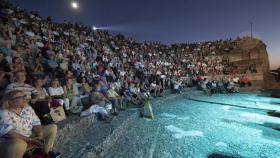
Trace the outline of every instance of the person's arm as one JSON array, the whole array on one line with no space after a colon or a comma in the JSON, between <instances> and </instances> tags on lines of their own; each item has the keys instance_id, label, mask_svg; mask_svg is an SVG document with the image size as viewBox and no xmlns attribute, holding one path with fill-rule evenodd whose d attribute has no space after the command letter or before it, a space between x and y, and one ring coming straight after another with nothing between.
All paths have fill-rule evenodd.
<instances>
[{"instance_id":1,"label":"person's arm","mask_svg":"<svg viewBox=\"0 0 280 158\"><path fill-rule=\"evenodd\" d=\"M5 93L7 93L13 90L14 90L14 88L13 83L12 83L8 85L5 90Z\"/></svg>"},{"instance_id":2,"label":"person's arm","mask_svg":"<svg viewBox=\"0 0 280 158\"><path fill-rule=\"evenodd\" d=\"M109 98L107 97L109 96L103 96L103 100L106 102L110 102Z\"/></svg>"},{"instance_id":3,"label":"person's arm","mask_svg":"<svg viewBox=\"0 0 280 158\"><path fill-rule=\"evenodd\" d=\"M20 139L26 142L26 143L35 145L39 147L39 148L43 148L44 147L42 143L39 141L42 139L34 138L30 138L22 135L18 133L17 133L15 129L11 129L8 133L3 136L3 137L7 138Z\"/></svg>"},{"instance_id":4,"label":"person's arm","mask_svg":"<svg viewBox=\"0 0 280 158\"><path fill-rule=\"evenodd\" d=\"M67 90L66 86L67 85L63 86L63 92L65 93L61 94L64 96L65 99L67 96Z\"/></svg>"},{"instance_id":5,"label":"person's arm","mask_svg":"<svg viewBox=\"0 0 280 158\"><path fill-rule=\"evenodd\" d=\"M32 128L33 126L32 131L34 132L37 137L37 139L41 140L43 137L43 133L41 125L41 121L40 120L33 109L30 107L28 107L30 112L30 117L31 115L30 119L32 120Z\"/></svg>"},{"instance_id":6,"label":"person's arm","mask_svg":"<svg viewBox=\"0 0 280 158\"><path fill-rule=\"evenodd\" d=\"M16 131L14 128L10 130L4 135L2 136L5 138L10 138L19 139L23 140L28 143L29 142L31 141L31 138L24 136L16 132Z\"/></svg>"},{"instance_id":7,"label":"person's arm","mask_svg":"<svg viewBox=\"0 0 280 158\"><path fill-rule=\"evenodd\" d=\"M41 125L37 125L33 127L33 130L35 134L39 140L43 139L43 133Z\"/></svg>"}]
</instances>

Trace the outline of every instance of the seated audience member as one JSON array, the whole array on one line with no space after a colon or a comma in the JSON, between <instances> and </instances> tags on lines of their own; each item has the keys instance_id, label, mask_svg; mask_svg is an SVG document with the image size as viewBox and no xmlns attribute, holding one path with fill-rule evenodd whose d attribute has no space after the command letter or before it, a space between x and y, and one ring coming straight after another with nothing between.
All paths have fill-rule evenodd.
<instances>
[{"instance_id":1,"label":"seated audience member","mask_svg":"<svg viewBox=\"0 0 280 158\"><path fill-rule=\"evenodd\" d=\"M182 85L182 81L176 80L174 84L174 89L176 93L181 93Z\"/></svg>"},{"instance_id":2,"label":"seated audience member","mask_svg":"<svg viewBox=\"0 0 280 158\"><path fill-rule=\"evenodd\" d=\"M199 82L199 84L201 88L201 89L205 94L210 95L211 95L211 91L208 86L209 85L209 81L205 78L203 80Z\"/></svg>"},{"instance_id":3,"label":"seated audience member","mask_svg":"<svg viewBox=\"0 0 280 158\"><path fill-rule=\"evenodd\" d=\"M138 94L137 87L136 88L134 83L130 83L128 87L127 88L127 89L125 93L126 98L134 104L137 105L141 105L141 101Z\"/></svg>"},{"instance_id":4,"label":"seated audience member","mask_svg":"<svg viewBox=\"0 0 280 158\"><path fill-rule=\"evenodd\" d=\"M58 66L58 64L55 59L53 55L52 54L49 58L49 60L47 60L47 64L48 68L50 71L54 71Z\"/></svg>"},{"instance_id":5,"label":"seated audience member","mask_svg":"<svg viewBox=\"0 0 280 158\"><path fill-rule=\"evenodd\" d=\"M68 78L73 78L74 77L72 72L69 70L67 70L65 74L65 80L70 79Z\"/></svg>"},{"instance_id":6,"label":"seated audience member","mask_svg":"<svg viewBox=\"0 0 280 158\"><path fill-rule=\"evenodd\" d=\"M70 103L69 98L66 98L65 95L63 88L61 87L58 79L56 78L54 78L51 83L51 85L48 89L48 92L50 96L52 99L51 106L56 106L63 105L65 110L65 112L68 116L70 113L69 114L70 110ZM56 104L59 103L59 105Z\"/></svg>"},{"instance_id":7,"label":"seated audience member","mask_svg":"<svg viewBox=\"0 0 280 158\"><path fill-rule=\"evenodd\" d=\"M122 97L120 96L119 95L115 90L115 88L114 84L110 84L110 86L107 92L107 96L111 103L112 103L114 112L113 114L117 114L118 109L122 109Z\"/></svg>"},{"instance_id":8,"label":"seated audience member","mask_svg":"<svg viewBox=\"0 0 280 158\"><path fill-rule=\"evenodd\" d=\"M151 89L150 88L150 92L154 94L154 95L152 96L157 97L161 95L161 89L160 85L157 84L155 79L150 85Z\"/></svg>"},{"instance_id":9,"label":"seated audience member","mask_svg":"<svg viewBox=\"0 0 280 158\"><path fill-rule=\"evenodd\" d=\"M111 104L110 100L107 99L101 92L101 86L99 84L95 84L97 85L94 85L94 88L92 94L90 96L90 101L91 105L96 104L107 109L108 108L108 111L112 110L111 109L110 107L106 107L107 105Z\"/></svg>"},{"instance_id":10,"label":"seated audience member","mask_svg":"<svg viewBox=\"0 0 280 158\"><path fill-rule=\"evenodd\" d=\"M235 84L240 84L240 80L238 76L234 76L232 79Z\"/></svg>"},{"instance_id":11,"label":"seated audience member","mask_svg":"<svg viewBox=\"0 0 280 158\"><path fill-rule=\"evenodd\" d=\"M0 117L0 151L1 157L6 158L22 158L27 149L28 146L35 146L42 149L52 157L56 157L61 154L51 151L54 144L55 138L56 140L57 127L54 123L46 126L42 126L39 119L33 110L28 104L26 96L22 91L17 90L13 90L5 94L1 102Z\"/></svg>"},{"instance_id":12,"label":"seated audience member","mask_svg":"<svg viewBox=\"0 0 280 158\"><path fill-rule=\"evenodd\" d=\"M44 82L44 80L40 78L36 79L35 80L35 89L36 89L38 93L36 97L37 97L37 99L35 103L31 105L37 115L41 121L42 124L48 124L53 122L49 114L50 112L50 107L51 99L45 88L43 88Z\"/></svg>"},{"instance_id":13,"label":"seated audience member","mask_svg":"<svg viewBox=\"0 0 280 158\"><path fill-rule=\"evenodd\" d=\"M239 93L238 88L234 82L234 81L230 79L227 83L227 87L226 87L228 92L233 93L237 93L238 91Z\"/></svg>"},{"instance_id":14,"label":"seated audience member","mask_svg":"<svg viewBox=\"0 0 280 158\"><path fill-rule=\"evenodd\" d=\"M217 91L220 93L225 93L226 92L225 87L225 83L224 85L223 79L220 79L217 83Z\"/></svg>"},{"instance_id":15,"label":"seated audience member","mask_svg":"<svg viewBox=\"0 0 280 158\"><path fill-rule=\"evenodd\" d=\"M73 79L72 78L68 78L67 80L66 78L66 83L63 87L65 98L68 98L70 101L70 111L73 113L79 113L83 106L79 93L77 84L75 83L73 83ZM77 108L78 105L81 108Z\"/></svg>"},{"instance_id":16,"label":"seated audience member","mask_svg":"<svg viewBox=\"0 0 280 158\"><path fill-rule=\"evenodd\" d=\"M24 73L25 69L24 65L19 57L14 57L12 60L12 64L11 68L12 72L15 72L13 73L23 71Z\"/></svg>"},{"instance_id":17,"label":"seated audience member","mask_svg":"<svg viewBox=\"0 0 280 158\"><path fill-rule=\"evenodd\" d=\"M249 78L245 73L241 78L240 83L240 87L245 87L246 85L251 86L252 84L251 85L251 80Z\"/></svg>"},{"instance_id":18,"label":"seated audience member","mask_svg":"<svg viewBox=\"0 0 280 158\"><path fill-rule=\"evenodd\" d=\"M16 72L14 76L15 78L15 82L9 84L6 88L5 93L7 93L14 90L19 90L23 91L23 92L26 96L28 101L30 101L34 103L36 100L36 98L32 98L32 96L37 96L37 91L34 87L30 85L25 83L26 77L25 72L19 71L20 72Z\"/></svg>"},{"instance_id":19,"label":"seated audience member","mask_svg":"<svg viewBox=\"0 0 280 158\"><path fill-rule=\"evenodd\" d=\"M45 73L44 74L44 69L42 65L38 59L36 59L36 64L32 69L32 74L33 78L42 78L43 77Z\"/></svg>"},{"instance_id":20,"label":"seated audience member","mask_svg":"<svg viewBox=\"0 0 280 158\"><path fill-rule=\"evenodd\" d=\"M100 92L101 90L101 88L99 84L95 84L97 85L94 85L92 94L90 96L90 103L91 107L89 108L93 108L93 111L100 114L101 120L107 120L109 118L109 114L112 108L112 105L110 101Z\"/></svg>"},{"instance_id":21,"label":"seated audience member","mask_svg":"<svg viewBox=\"0 0 280 158\"><path fill-rule=\"evenodd\" d=\"M150 95L149 89L143 81L140 85L140 91L141 97L145 99L146 100L151 98L151 93Z\"/></svg>"},{"instance_id":22,"label":"seated audience member","mask_svg":"<svg viewBox=\"0 0 280 158\"><path fill-rule=\"evenodd\" d=\"M81 91L82 95L89 95L91 93L92 89L87 81L86 77L82 77L80 80L81 87Z\"/></svg>"}]
</instances>

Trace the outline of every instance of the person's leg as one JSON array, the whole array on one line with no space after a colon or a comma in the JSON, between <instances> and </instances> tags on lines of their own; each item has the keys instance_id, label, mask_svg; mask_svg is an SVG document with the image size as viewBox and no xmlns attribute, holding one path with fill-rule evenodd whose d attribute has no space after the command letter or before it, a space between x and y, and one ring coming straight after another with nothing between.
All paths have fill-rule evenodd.
<instances>
[{"instance_id":1,"label":"person's leg","mask_svg":"<svg viewBox=\"0 0 280 158\"><path fill-rule=\"evenodd\" d=\"M128 108L128 101L127 97L123 96L121 100L122 104L125 108Z\"/></svg>"},{"instance_id":2,"label":"person's leg","mask_svg":"<svg viewBox=\"0 0 280 158\"><path fill-rule=\"evenodd\" d=\"M117 114L117 110L119 106L118 103L118 102L116 98L111 98L110 101L112 102L113 110L113 114L117 115L115 114Z\"/></svg>"},{"instance_id":3,"label":"person's leg","mask_svg":"<svg viewBox=\"0 0 280 158\"><path fill-rule=\"evenodd\" d=\"M117 98L117 100L120 110L123 110L122 99L121 98Z\"/></svg>"},{"instance_id":4,"label":"person's leg","mask_svg":"<svg viewBox=\"0 0 280 158\"><path fill-rule=\"evenodd\" d=\"M140 117L144 117L144 106L143 106L139 108L139 113Z\"/></svg>"},{"instance_id":5,"label":"person's leg","mask_svg":"<svg viewBox=\"0 0 280 158\"><path fill-rule=\"evenodd\" d=\"M74 96L71 98L71 102L70 106L71 108L75 106L83 106L82 102L80 97L76 96Z\"/></svg>"},{"instance_id":6,"label":"person's leg","mask_svg":"<svg viewBox=\"0 0 280 158\"><path fill-rule=\"evenodd\" d=\"M55 124L50 124L46 126L42 126L43 131L43 135L45 143L45 151L48 152L51 150L54 144L56 138L57 130L57 125Z\"/></svg>"},{"instance_id":7,"label":"person's leg","mask_svg":"<svg viewBox=\"0 0 280 158\"><path fill-rule=\"evenodd\" d=\"M82 106L83 108L83 104L81 98L81 97L76 96L77 100L77 104L78 106Z\"/></svg>"},{"instance_id":8,"label":"person's leg","mask_svg":"<svg viewBox=\"0 0 280 158\"><path fill-rule=\"evenodd\" d=\"M155 97L159 96L158 95L158 87L155 87Z\"/></svg>"},{"instance_id":9,"label":"person's leg","mask_svg":"<svg viewBox=\"0 0 280 158\"><path fill-rule=\"evenodd\" d=\"M6 139L0 138L0 157L7 158L22 158L26 150L28 144L23 140L19 139Z\"/></svg>"},{"instance_id":10,"label":"person's leg","mask_svg":"<svg viewBox=\"0 0 280 158\"><path fill-rule=\"evenodd\" d=\"M75 106L77 106L77 98L78 97L74 96L73 97L72 96L70 100L69 98L70 104L70 108L69 106L70 109L74 107Z\"/></svg>"},{"instance_id":11,"label":"person's leg","mask_svg":"<svg viewBox=\"0 0 280 158\"><path fill-rule=\"evenodd\" d=\"M67 111L70 110L70 100L67 98L65 98L64 101L64 106Z\"/></svg>"}]
</instances>

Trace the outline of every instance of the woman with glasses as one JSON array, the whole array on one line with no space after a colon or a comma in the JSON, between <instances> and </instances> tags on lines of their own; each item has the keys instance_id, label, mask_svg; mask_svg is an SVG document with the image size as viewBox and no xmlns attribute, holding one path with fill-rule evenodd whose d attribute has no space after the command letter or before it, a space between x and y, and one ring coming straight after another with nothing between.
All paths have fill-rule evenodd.
<instances>
[{"instance_id":1,"label":"woman with glasses","mask_svg":"<svg viewBox=\"0 0 280 158\"><path fill-rule=\"evenodd\" d=\"M57 127L54 123L46 126L42 126L39 119L32 108L28 104L26 96L23 92L18 90L15 90L10 92L6 93L1 102L0 117L0 153L1 157L6 158L22 158L28 146L35 146L42 149L52 157L55 157L60 154L51 151L55 140L56 139Z\"/></svg>"}]
</instances>

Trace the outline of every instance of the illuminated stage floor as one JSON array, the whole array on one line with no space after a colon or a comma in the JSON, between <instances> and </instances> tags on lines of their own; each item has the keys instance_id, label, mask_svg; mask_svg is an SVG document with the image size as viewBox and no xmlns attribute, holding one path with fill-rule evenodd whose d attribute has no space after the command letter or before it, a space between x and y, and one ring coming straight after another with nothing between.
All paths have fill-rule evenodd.
<instances>
[{"instance_id":1,"label":"illuminated stage floor","mask_svg":"<svg viewBox=\"0 0 280 158\"><path fill-rule=\"evenodd\" d=\"M260 97L255 94L232 94L234 95L223 94L215 95L210 97L206 96L201 97L200 92L192 92L192 95L187 95L158 102L153 108L156 117L154 120L134 118L133 125L129 127L109 150L104 157L127 158L189 158L226 157L267 158L275 158L280 157L280 131L276 130L280 128L280 118L267 116L265 109L280 109L279 99ZM241 108L243 107L251 107L249 108ZM219 104L214 104L215 101Z\"/></svg>"}]
</instances>

